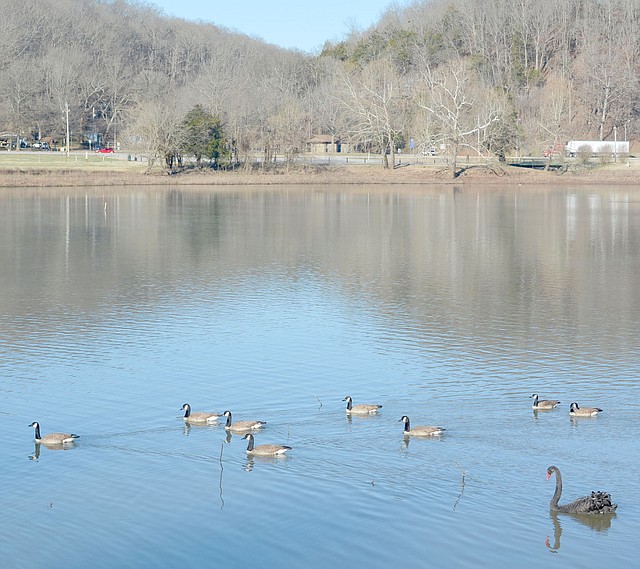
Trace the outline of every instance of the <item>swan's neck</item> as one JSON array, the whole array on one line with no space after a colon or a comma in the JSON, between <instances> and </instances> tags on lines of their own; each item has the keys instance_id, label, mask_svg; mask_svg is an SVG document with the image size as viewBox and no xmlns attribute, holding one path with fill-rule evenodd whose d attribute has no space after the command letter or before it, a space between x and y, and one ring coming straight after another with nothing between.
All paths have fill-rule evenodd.
<instances>
[{"instance_id":1,"label":"swan's neck","mask_svg":"<svg viewBox=\"0 0 640 569\"><path fill-rule=\"evenodd\" d=\"M248 442L247 451L252 451L254 448L254 437L250 435L248 438Z\"/></svg>"},{"instance_id":2,"label":"swan's neck","mask_svg":"<svg viewBox=\"0 0 640 569\"><path fill-rule=\"evenodd\" d=\"M562 490L562 478L560 473L558 469L554 470L556 477L556 487L555 492L551 500L550 505L553 508L557 508L559 500L561 496Z\"/></svg>"}]
</instances>

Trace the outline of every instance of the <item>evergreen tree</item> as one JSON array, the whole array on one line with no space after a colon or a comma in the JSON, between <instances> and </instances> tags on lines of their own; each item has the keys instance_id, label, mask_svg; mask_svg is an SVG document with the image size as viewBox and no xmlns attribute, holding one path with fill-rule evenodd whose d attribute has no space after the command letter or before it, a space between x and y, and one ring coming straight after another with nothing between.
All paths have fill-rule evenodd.
<instances>
[{"instance_id":1,"label":"evergreen tree","mask_svg":"<svg viewBox=\"0 0 640 569\"><path fill-rule=\"evenodd\" d=\"M202 166L202 158L209 159L212 168L218 168L221 159L226 153L223 127L220 119L204 109L201 105L197 105L187 113L184 122L184 137L183 150L185 154L190 154L195 156L198 168Z\"/></svg>"}]
</instances>

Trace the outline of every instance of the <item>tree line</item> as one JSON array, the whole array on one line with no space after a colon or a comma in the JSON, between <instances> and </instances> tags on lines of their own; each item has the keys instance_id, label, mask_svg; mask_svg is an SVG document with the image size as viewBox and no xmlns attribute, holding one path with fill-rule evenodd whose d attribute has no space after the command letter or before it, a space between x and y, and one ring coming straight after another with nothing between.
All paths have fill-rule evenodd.
<instances>
[{"instance_id":1,"label":"tree line","mask_svg":"<svg viewBox=\"0 0 640 569\"><path fill-rule=\"evenodd\" d=\"M354 149L381 153L388 168L395 165L395 152L435 147L449 154L454 172L456 156L464 152L504 158L511 154L537 155L569 139L633 138L639 126L638 53L640 49L640 0L424 0L389 8L370 30L352 30L341 42L327 42L319 54L307 54L277 47L211 24L170 18L152 5L125 0L5 0L0 25L0 131L15 133L26 139L64 138L67 116L74 144L99 141L132 149L176 169L183 155L196 156L197 163L225 167L249 166L258 154L266 165L278 155L291 162L315 134L329 135Z\"/></svg>"}]
</instances>

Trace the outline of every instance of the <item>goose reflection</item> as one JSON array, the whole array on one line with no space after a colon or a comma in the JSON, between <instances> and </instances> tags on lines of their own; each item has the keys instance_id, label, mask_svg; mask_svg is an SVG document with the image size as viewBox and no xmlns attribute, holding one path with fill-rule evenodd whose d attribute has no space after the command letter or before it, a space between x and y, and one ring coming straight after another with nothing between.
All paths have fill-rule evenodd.
<instances>
[{"instance_id":1,"label":"goose reflection","mask_svg":"<svg viewBox=\"0 0 640 569\"><path fill-rule=\"evenodd\" d=\"M551 544L549 535L546 537L545 544L548 549L553 553L557 553L561 546L561 539L563 531L560 515L564 516L564 519L572 519L576 521L580 524L588 527L598 532L606 532L611 526L612 520L618 516L614 513L610 514L591 515L587 514L560 514L555 511L550 511L550 516L553 526L554 543Z\"/></svg>"},{"instance_id":2,"label":"goose reflection","mask_svg":"<svg viewBox=\"0 0 640 569\"><path fill-rule=\"evenodd\" d=\"M379 420L380 415L376 413L364 414L358 414L346 413L346 419L348 424L358 423L370 421L374 421Z\"/></svg>"},{"instance_id":3,"label":"goose reflection","mask_svg":"<svg viewBox=\"0 0 640 569\"><path fill-rule=\"evenodd\" d=\"M41 449L43 446L47 449L51 451L67 451L72 449L74 445L62 444L55 444L35 442L34 453L28 456L29 460L39 461L41 453Z\"/></svg>"},{"instance_id":4,"label":"goose reflection","mask_svg":"<svg viewBox=\"0 0 640 569\"><path fill-rule=\"evenodd\" d=\"M193 424L189 422L185 422L182 428L182 432L184 436L189 436L193 430L195 432L203 430L216 430L218 426L215 424L208 424L204 423L198 424Z\"/></svg>"},{"instance_id":5,"label":"goose reflection","mask_svg":"<svg viewBox=\"0 0 640 569\"><path fill-rule=\"evenodd\" d=\"M599 420L597 416L570 416L569 420L572 428L577 429L579 425L591 424Z\"/></svg>"},{"instance_id":6,"label":"goose reflection","mask_svg":"<svg viewBox=\"0 0 640 569\"><path fill-rule=\"evenodd\" d=\"M554 410L548 409L533 409L532 411L534 419L534 420L538 420L540 416L549 415Z\"/></svg>"},{"instance_id":7,"label":"goose reflection","mask_svg":"<svg viewBox=\"0 0 640 569\"><path fill-rule=\"evenodd\" d=\"M412 442L419 445L424 444L430 444L445 443L446 441L442 437L438 436L415 437L403 436L403 440L401 448L404 450L408 450L409 446Z\"/></svg>"},{"instance_id":8,"label":"goose reflection","mask_svg":"<svg viewBox=\"0 0 640 569\"><path fill-rule=\"evenodd\" d=\"M286 455L263 456L257 455L249 455L246 461L243 466L243 469L247 472L251 472L256 464L279 464L286 460Z\"/></svg>"},{"instance_id":9,"label":"goose reflection","mask_svg":"<svg viewBox=\"0 0 640 569\"><path fill-rule=\"evenodd\" d=\"M31 460L38 461L40 456L41 448L41 444L36 442L34 451L33 455L29 455L29 460Z\"/></svg>"}]
</instances>

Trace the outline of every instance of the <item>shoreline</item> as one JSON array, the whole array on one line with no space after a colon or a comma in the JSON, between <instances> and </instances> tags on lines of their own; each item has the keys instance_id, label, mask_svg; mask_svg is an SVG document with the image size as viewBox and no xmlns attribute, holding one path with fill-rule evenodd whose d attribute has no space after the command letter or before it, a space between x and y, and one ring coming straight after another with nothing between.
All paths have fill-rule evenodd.
<instances>
[{"instance_id":1,"label":"shoreline","mask_svg":"<svg viewBox=\"0 0 640 569\"><path fill-rule=\"evenodd\" d=\"M640 165L610 164L577 172L565 172L543 171L511 166L475 166L467 168L457 178L451 178L448 170L441 167L407 164L392 170L385 170L379 165L351 165L299 167L287 171L283 169L248 172L189 171L172 175L157 173L147 174L140 171L124 171L116 169L30 168L0 169L0 188L51 188L74 187L147 186L205 186L212 187L290 185L410 185L421 184L448 185L550 185L638 185L640 181Z\"/></svg>"}]
</instances>

